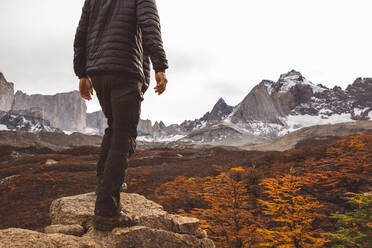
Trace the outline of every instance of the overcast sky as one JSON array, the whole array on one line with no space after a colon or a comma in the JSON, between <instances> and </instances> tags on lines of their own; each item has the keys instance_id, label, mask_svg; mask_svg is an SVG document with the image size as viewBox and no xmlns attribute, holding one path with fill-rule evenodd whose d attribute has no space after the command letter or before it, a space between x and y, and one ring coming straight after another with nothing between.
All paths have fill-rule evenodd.
<instances>
[{"instance_id":1,"label":"overcast sky","mask_svg":"<svg viewBox=\"0 0 372 248\"><path fill-rule=\"evenodd\" d=\"M372 0L230 0L157 0L161 21L164 45L169 62L168 78L169 82L167 91L161 96L154 95L154 76L152 72L152 86L146 93L142 108L142 119L163 120L166 124L179 123L186 119L199 118L215 104L219 97L223 97L229 105L237 105L251 89L263 79L277 80L279 75L293 69L300 71L305 77L314 83L321 83L329 87L338 85L344 88L358 77L372 76L372 45L371 18ZM72 63L74 34L80 17L83 0L0 0L0 69L8 80L15 83L15 89L29 93L53 94L78 89L78 79L74 76ZM101 109L95 95L93 101L87 101L88 113Z\"/></svg>"}]
</instances>

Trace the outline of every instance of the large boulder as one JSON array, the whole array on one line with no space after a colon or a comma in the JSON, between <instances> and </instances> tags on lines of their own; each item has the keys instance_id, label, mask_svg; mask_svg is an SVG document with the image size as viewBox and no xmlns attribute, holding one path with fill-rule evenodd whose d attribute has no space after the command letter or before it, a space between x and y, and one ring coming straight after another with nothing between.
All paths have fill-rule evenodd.
<instances>
[{"instance_id":1,"label":"large boulder","mask_svg":"<svg viewBox=\"0 0 372 248\"><path fill-rule=\"evenodd\" d=\"M8 228L10 229L0 230L0 247L8 248L13 247L15 248L20 247L37 247L41 248L52 247L82 247L78 245L80 240L79 237L61 234L46 234L34 231L22 229L14 228Z\"/></svg>"},{"instance_id":2,"label":"large boulder","mask_svg":"<svg viewBox=\"0 0 372 248\"><path fill-rule=\"evenodd\" d=\"M0 243L5 247L91 247L103 248L105 247L116 248L130 248L134 247L149 248L161 247L166 248L200 248L210 248L215 247L213 241L207 238L207 232L199 227L199 220L195 218L171 214L165 211L162 206L138 194L132 193L121 193L121 204L130 215L135 215L139 216L140 222L138 225L130 227L116 228L110 232L106 232L95 230L91 224L91 219L93 215L96 196L93 192L86 194L61 198L52 202L50 209L51 225L45 228L45 233L40 233L32 231L20 229L12 229L0 230Z\"/></svg>"}]
</instances>

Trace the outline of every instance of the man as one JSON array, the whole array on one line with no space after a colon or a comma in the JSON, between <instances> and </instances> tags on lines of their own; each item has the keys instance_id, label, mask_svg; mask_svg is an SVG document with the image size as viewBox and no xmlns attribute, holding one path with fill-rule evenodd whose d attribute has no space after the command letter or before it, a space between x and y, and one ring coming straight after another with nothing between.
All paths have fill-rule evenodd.
<instances>
[{"instance_id":1,"label":"man","mask_svg":"<svg viewBox=\"0 0 372 248\"><path fill-rule=\"evenodd\" d=\"M157 84L154 91L160 95L165 91L167 83L165 71L168 67L168 62L163 47L161 35L160 21L155 0L85 0L80 21L76 33L74 43L74 70L80 81L79 86L80 96L90 101L94 89L108 123L102 142L100 156L97 166L98 187L93 222L95 228L101 230L110 230L115 227L135 225L138 220L124 212L120 203L120 190L126 174L130 157L134 153L136 145L137 127L139 121L143 96L149 85L150 74L149 63L151 58Z\"/></svg>"}]
</instances>

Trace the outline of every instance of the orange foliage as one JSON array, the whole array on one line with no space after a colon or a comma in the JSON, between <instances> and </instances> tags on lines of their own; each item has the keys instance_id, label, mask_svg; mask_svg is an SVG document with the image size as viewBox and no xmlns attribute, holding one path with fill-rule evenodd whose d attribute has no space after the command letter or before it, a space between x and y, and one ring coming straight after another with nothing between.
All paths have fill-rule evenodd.
<instances>
[{"instance_id":1,"label":"orange foliage","mask_svg":"<svg viewBox=\"0 0 372 248\"><path fill-rule=\"evenodd\" d=\"M266 242L259 244L264 247L293 248L299 247L310 248L322 247L328 241L320 236L323 230L314 228L312 224L316 218L325 217L319 214L314 211L323 206L309 195L300 193L304 178L289 174L276 178L269 178L265 179L259 184L265 188L264 192L269 196L269 200L259 200L263 208L262 213L267 216L270 216L269 223L266 224L267 228L260 228L256 230L262 234Z\"/></svg>"}]
</instances>

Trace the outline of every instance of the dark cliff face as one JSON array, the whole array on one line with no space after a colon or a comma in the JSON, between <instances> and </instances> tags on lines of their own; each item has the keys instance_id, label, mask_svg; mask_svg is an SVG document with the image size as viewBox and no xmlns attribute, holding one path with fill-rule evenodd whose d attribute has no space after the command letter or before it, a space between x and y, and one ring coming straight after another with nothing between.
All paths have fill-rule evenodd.
<instances>
[{"instance_id":1,"label":"dark cliff face","mask_svg":"<svg viewBox=\"0 0 372 248\"><path fill-rule=\"evenodd\" d=\"M3 73L0 72L0 110L5 111L9 111L11 108L13 102L14 96L14 84L7 81L4 76Z\"/></svg>"},{"instance_id":2,"label":"dark cliff face","mask_svg":"<svg viewBox=\"0 0 372 248\"><path fill-rule=\"evenodd\" d=\"M290 115L330 116L334 114L350 114L357 119L368 119L369 108L372 107L372 79L368 78L363 79L359 78L345 90L335 86L332 90L322 85L315 85L302 76L299 72L293 70L285 74L282 74L277 82L265 80L255 87L252 90L242 102L237 106L231 119L235 123L263 122L274 123L281 123L280 118Z\"/></svg>"},{"instance_id":3,"label":"dark cliff face","mask_svg":"<svg viewBox=\"0 0 372 248\"><path fill-rule=\"evenodd\" d=\"M202 116L201 118L193 120L193 121L189 120L185 121L180 125L181 129L185 131L186 132L191 132L198 129L203 128L208 125L212 125L220 122L233 112L234 107L227 105L224 99L222 98L221 97L213 107L211 111L209 111Z\"/></svg>"},{"instance_id":4,"label":"dark cliff face","mask_svg":"<svg viewBox=\"0 0 372 248\"><path fill-rule=\"evenodd\" d=\"M41 108L44 115L44 119L49 120L52 126L59 128L63 130L73 130L82 131L86 126L86 110L87 108L84 100L80 96L79 92L75 91L63 93L59 93L54 95L43 95L39 94L27 95L21 91L17 91L14 97L14 101L13 103L12 110L26 110L32 107L36 107Z\"/></svg>"},{"instance_id":5,"label":"dark cliff face","mask_svg":"<svg viewBox=\"0 0 372 248\"><path fill-rule=\"evenodd\" d=\"M206 112L200 119L188 120L179 125L175 124L167 126L161 121L152 124L150 120L140 120L138 127L138 136L146 140L161 141L177 139L186 135L193 141L217 140L221 142L229 137L245 137L249 142L257 138L274 139L301 127L329 123L372 119L372 78L359 78L344 90L336 86L330 89L320 84L316 85L309 81L299 72L294 70L281 75L277 81L264 80L253 88L245 98L235 107L229 106L221 97L210 111ZM49 121L51 126L65 130L80 131L87 133L103 135L108 123L102 112L86 113L85 101L81 98L78 91L49 95L28 95L20 91L13 95L13 84L6 81L4 77L0 72L0 112L3 105L7 109L1 117L9 110L9 104L12 103L10 107L13 111L27 111L18 115L27 115L31 112L38 118Z\"/></svg>"},{"instance_id":6,"label":"dark cliff face","mask_svg":"<svg viewBox=\"0 0 372 248\"><path fill-rule=\"evenodd\" d=\"M102 136L103 135L104 135L105 130L108 125L107 124L107 120L102 111L95 111L97 112L87 113L86 118L86 127L89 128L96 130L97 134Z\"/></svg>"},{"instance_id":7,"label":"dark cliff face","mask_svg":"<svg viewBox=\"0 0 372 248\"><path fill-rule=\"evenodd\" d=\"M248 137L245 142L252 142L253 138L248 135L252 135L257 138L261 138L273 140L295 130L300 128L314 125L329 124L334 124L344 122L350 122L354 120L368 120L372 119L372 78L359 78L344 90L340 87L335 87L330 89L321 84L315 85L304 77L298 72L293 70L287 73L282 74L276 82L268 80L264 80L253 88L245 98L238 105L234 107L231 114L226 117L221 121L213 123L210 127L206 126L201 129L195 124L201 121L199 119L193 122L189 122L186 124L197 128L193 128L191 134L184 138L196 141L205 141L222 142L228 138L233 133L238 133L241 138ZM236 143L239 137L234 142Z\"/></svg>"},{"instance_id":8,"label":"dark cliff face","mask_svg":"<svg viewBox=\"0 0 372 248\"><path fill-rule=\"evenodd\" d=\"M0 121L0 125L7 130L16 131L24 131L32 133L47 132L54 132L63 133L62 130L53 127L48 120L42 119L40 113L36 110L28 110L14 111L10 111L1 116Z\"/></svg>"},{"instance_id":9,"label":"dark cliff face","mask_svg":"<svg viewBox=\"0 0 372 248\"><path fill-rule=\"evenodd\" d=\"M283 114L280 108L278 108L273 100L273 98L268 90L268 81L263 81L258 85L254 87L251 91L237 107L231 119L232 123L248 123L256 121L262 121L274 123L279 122L278 117L282 116Z\"/></svg>"},{"instance_id":10,"label":"dark cliff face","mask_svg":"<svg viewBox=\"0 0 372 248\"><path fill-rule=\"evenodd\" d=\"M345 91L348 96L352 99L354 100L354 107L358 107L358 106L362 107L366 107L368 106L372 107L372 78L357 78L354 82L354 83L348 86Z\"/></svg>"},{"instance_id":11,"label":"dark cliff face","mask_svg":"<svg viewBox=\"0 0 372 248\"><path fill-rule=\"evenodd\" d=\"M209 115L207 120L208 124L218 123L219 122L229 115L233 110L233 107L226 104L226 103L223 98L220 98L213 108Z\"/></svg>"},{"instance_id":12,"label":"dark cliff face","mask_svg":"<svg viewBox=\"0 0 372 248\"><path fill-rule=\"evenodd\" d=\"M317 86L306 80L299 72L293 70L285 74L282 74L277 82L265 80L255 87L239 105L232 119L234 123L262 121L281 124L280 117L284 117L291 113L298 105L309 102L314 95L327 89L320 86ZM308 113L313 113L315 112L309 109Z\"/></svg>"}]
</instances>

